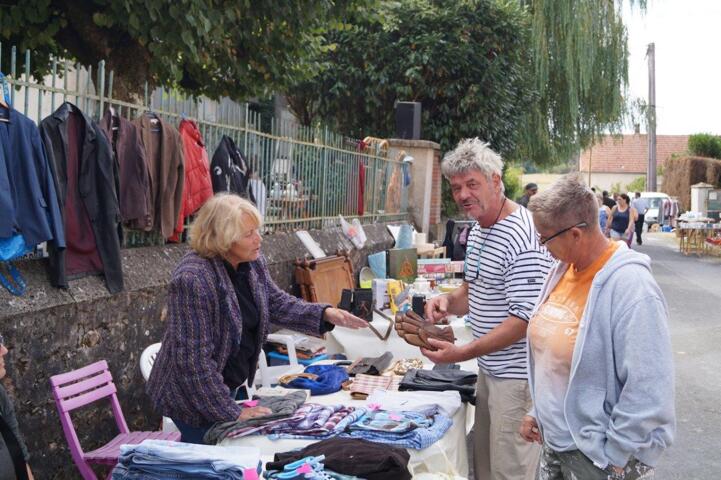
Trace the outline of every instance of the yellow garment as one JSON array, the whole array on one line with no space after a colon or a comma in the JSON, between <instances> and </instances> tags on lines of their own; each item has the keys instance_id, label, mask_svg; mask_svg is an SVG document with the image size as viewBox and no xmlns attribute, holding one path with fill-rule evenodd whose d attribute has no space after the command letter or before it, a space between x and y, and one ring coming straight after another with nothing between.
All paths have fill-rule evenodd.
<instances>
[{"instance_id":1,"label":"yellow garment","mask_svg":"<svg viewBox=\"0 0 721 480\"><path fill-rule=\"evenodd\" d=\"M399 280L387 280L387 292L389 297L390 307L392 314L394 315L398 312L400 305L397 305L395 301L396 296L400 294L403 290L403 283Z\"/></svg>"}]
</instances>

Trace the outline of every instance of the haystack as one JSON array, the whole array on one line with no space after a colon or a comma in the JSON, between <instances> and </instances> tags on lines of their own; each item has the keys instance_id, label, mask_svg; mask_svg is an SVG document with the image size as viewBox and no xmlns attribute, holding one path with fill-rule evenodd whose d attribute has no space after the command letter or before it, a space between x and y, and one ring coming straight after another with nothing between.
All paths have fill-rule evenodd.
<instances>
[{"instance_id":1,"label":"haystack","mask_svg":"<svg viewBox=\"0 0 721 480\"><path fill-rule=\"evenodd\" d=\"M678 197L681 204L681 210L684 211L690 208L690 200L691 186L698 183L703 182L713 185L718 189L721 184L721 160L710 158L688 156L688 157L669 158L664 165L663 191L673 197Z\"/></svg>"}]
</instances>

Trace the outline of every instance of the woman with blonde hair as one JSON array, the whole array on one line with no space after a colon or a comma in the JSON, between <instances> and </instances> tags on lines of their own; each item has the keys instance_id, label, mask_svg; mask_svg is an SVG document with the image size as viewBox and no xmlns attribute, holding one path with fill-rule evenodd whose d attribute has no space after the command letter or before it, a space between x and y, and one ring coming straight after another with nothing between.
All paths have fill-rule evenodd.
<instances>
[{"instance_id":1,"label":"woman with blonde hair","mask_svg":"<svg viewBox=\"0 0 721 480\"><path fill-rule=\"evenodd\" d=\"M256 207L249 201L233 194L219 194L208 201L199 211L190 229L190 245L192 249L180 262L173 274L168 291L168 311L166 332L146 388L158 413L171 418L181 431L181 442L202 443L204 434L214 423L248 419L271 413L264 407L243 408L234 402L233 393L244 381L253 382L261 347L270 331L270 323L318 337L336 326L359 328L368 326L364 320L329 305L307 303L281 290L272 280L265 259L260 252L262 219Z\"/></svg>"}]
</instances>

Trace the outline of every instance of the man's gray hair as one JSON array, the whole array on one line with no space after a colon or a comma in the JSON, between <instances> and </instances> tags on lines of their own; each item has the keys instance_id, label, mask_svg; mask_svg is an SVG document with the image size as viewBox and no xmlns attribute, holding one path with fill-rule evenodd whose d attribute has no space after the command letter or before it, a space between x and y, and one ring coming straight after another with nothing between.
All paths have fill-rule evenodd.
<instances>
[{"instance_id":1,"label":"man's gray hair","mask_svg":"<svg viewBox=\"0 0 721 480\"><path fill-rule=\"evenodd\" d=\"M493 173L502 177L503 167L503 161L500 155L491 149L488 143L482 141L477 138L466 139L459 142L455 149L447 153L444 158L441 165L442 174L449 179L454 176L465 174L472 170L476 170L482 172L490 182Z\"/></svg>"},{"instance_id":2,"label":"man's gray hair","mask_svg":"<svg viewBox=\"0 0 721 480\"><path fill-rule=\"evenodd\" d=\"M585 221L589 228L598 224L598 203L595 195L591 189L587 187L581 175L577 173L572 173L563 176L552 185L549 189L535 195L529 200L528 209L534 214L534 220L549 228L554 227L560 229L566 228Z\"/></svg>"}]
</instances>

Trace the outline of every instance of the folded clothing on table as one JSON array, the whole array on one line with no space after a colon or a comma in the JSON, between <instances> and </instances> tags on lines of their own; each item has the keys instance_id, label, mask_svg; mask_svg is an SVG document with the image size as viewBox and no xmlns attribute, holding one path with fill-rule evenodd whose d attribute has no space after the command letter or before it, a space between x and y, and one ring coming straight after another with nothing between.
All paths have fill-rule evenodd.
<instances>
[{"instance_id":1,"label":"folded clothing on table","mask_svg":"<svg viewBox=\"0 0 721 480\"><path fill-rule=\"evenodd\" d=\"M279 378L279 383L286 388L290 388L310 390L311 395L324 395L334 393L338 391L342 388L342 384L349 379L347 372L343 367L332 365L312 365L305 368L304 374L315 376L314 378L307 378L307 376L298 376L290 375Z\"/></svg>"},{"instance_id":2,"label":"folded clothing on table","mask_svg":"<svg viewBox=\"0 0 721 480\"><path fill-rule=\"evenodd\" d=\"M350 394L355 399L364 399L374 391L377 389L388 390L398 390L402 377L398 376L390 375L379 376L373 375L358 374L356 375L350 388Z\"/></svg>"},{"instance_id":3,"label":"folded clothing on table","mask_svg":"<svg viewBox=\"0 0 721 480\"><path fill-rule=\"evenodd\" d=\"M112 480L159 479L235 479L240 480L244 478L243 473L249 470L260 473L262 465L260 461L260 449L253 447L224 447L193 444L160 440L146 440L137 445L121 445L120 450L119 463L114 469L111 476Z\"/></svg>"},{"instance_id":4,"label":"folded clothing on table","mask_svg":"<svg viewBox=\"0 0 721 480\"><path fill-rule=\"evenodd\" d=\"M393 358L392 352L386 352L379 357L364 357L354 362L348 369L348 373L351 377L359 374L374 375L379 375L388 368Z\"/></svg>"},{"instance_id":5,"label":"folded clothing on table","mask_svg":"<svg viewBox=\"0 0 721 480\"><path fill-rule=\"evenodd\" d=\"M411 368L422 369L423 367L423 360L419 358L413 358L411 359L402 359L395 362L382 373L387 374L391 374L402 376L406 374Z\"/></svg>"},{"instance_id":6,"label":"folded clothing on table","mask_svg":"<svg viewBox=\"0 0 721 480\"><path fill-rule=\"evenodd\" d=\"M430 394L426 392L416 391L391 391L375 389L372 394L368 396L367 401L368 405L377 405L381 410L392 411L426 411L431 408L437 407L445 416L452 417L462 405L460 394L458 391L443 391Z\"/></svg>"},{"instance_id":7,"label":"folded clothing on table","mask_svg":"<svg viewBox=\"0 0 721 480\"><path fill-rule=\"evenodd\" d=\"M268 479L297 480L363 480L355 476L341 474L328 469L324 466L325 455L318 456L309 456L291 463L285 465L283 471L277 470L265 470L264 477Z\"/></svg>"},{"instance_id":8,"label":"folded clothing on table","mask_svg":"<svg viewBox=\"0 0 721 480\"><path fill-rule=\"evenodd\" d=\"M409 390L441 391L454 390L459 392L463 401L475 404L475 388L478 374L461 370L430 370L410 369L403 378L398 389L402 391Z\"/></svg>"},{"instance_id":9,"label":"folded clothing on table","mask_svg":"<svg viewBox=\"0 0 721 480\"><path fill-rule=\"evenodd\" d=\"M306 392L302 391L294 391L282 396L275 395L267 396L254 396L253 400L240 403L248 408L252 406L262 406L270 409L272 413L262 417L257 417L244 420L238 420L227 422L217 422L207 431L203 439L205 443L211 445L219 443L226 438L236 436L232 432L241 431L249 427L267 424L268 422L291 417L298 408L303 405L307 397Z\"/></svg>"},{"instance_id":10,"label":"folded clothing on table","mask_svg":"<svg viewBox=\"0 0 721 480\"><path fill-rule=\"evenodd\" d=\"M423 412L416 412L408 411L392 412L377 410L370 410L357 422L351 424L341 436L346 437L358 438L400 447L418 449L426 448L440 440L453 424L451 419L439 413L436 407Z\"/></svg>"},{"instance_id":11,"label":"folded clothing on table","mask_svg":"<svg viewBox=\"0 0 721 480\"><path fill-rule=\"evenodd\" d=\"M365 409L339 405L334 406L313 404L304 404L295 414L293 420L275 426L268 431L271 439L284 438L324 438L337 435L345 430L351 424L362 418L366 411ZM299 420L294 420L299 417L303 417Z\"/></svg>"},{"instance_id":12,"label":"folded clothing on table","mask_svg":"<svg viewBox=\"0 0 721 480\"><path fill-rule=\"evenodd\" d=\"M324 438L338 434L345 430L349 424L355 422L365 413L365 409L358 409L341 405L322 405L309 403L303 405L296 410L292 416L283 419L273 420L257 426L249 426L228 432L226 438L236 438L251 435L269 435L271 439L284 438Z\"/></svg>"},{"instance_id":13,"label":"folded clothing on table","mask_svg":"<svg viewBox=\"0 0 721 480\"><path fill-rule=\"evenodd\" d=\"M288 452L276 453L273 461L266 464L266 470L283 470L284 466L307 456L325 455L324 464L327 469L343 474L352 475L370 480L383 480L387 479L402 480L410 480L411 476L408 470L409 454L406 450L359 439L334 437L329 439L314 443L302 449Z\"/></svg>"},{"instance_id":14,"label":"folded clothing on table","mask_svg":"<svg viewBox=\"0 0 721 480\"><path fill-rule=\"evenodd\" d=\"M436 405L422 411L385 411L339 405L323 405L307 403L303 405L290 417L271 421L264 424L237 429L228 432L226 438L236 438L251 435L268 435L271 440L280 438L323 439L339 436L354 437L406 448L422 449L439 440L452 425L451 419L440 413Z\"/></svg>"}]
</instances>

